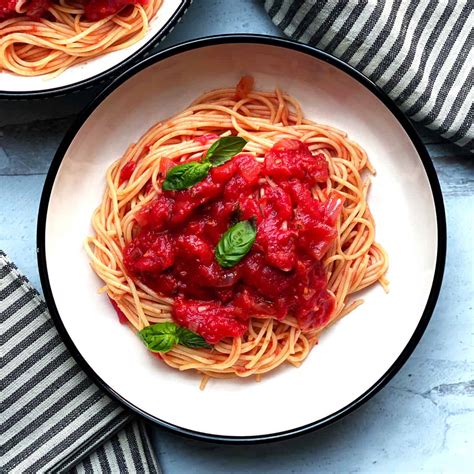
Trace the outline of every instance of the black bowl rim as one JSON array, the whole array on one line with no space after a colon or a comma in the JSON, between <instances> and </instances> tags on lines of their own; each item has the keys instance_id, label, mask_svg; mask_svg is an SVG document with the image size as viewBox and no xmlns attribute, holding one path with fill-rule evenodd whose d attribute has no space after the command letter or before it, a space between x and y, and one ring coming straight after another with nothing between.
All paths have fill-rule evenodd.
<instances>
[{"instance_id":1,"label":"black bowl rim","mask_svg":"<svg viewBox=\"0 0 474 474\"><path fill-rule=\"evenodd\" d=\"M71 93L90 88L108 79L112 79L112 83L114 74L116 76L139 61L142 56L164 39L181 19L191 4L193 0L180 0L181 4L179 6L161 29L157 32L139 49L122 61L106 70L95 75L77 82L63 86L37 91L5 91L0 89L0 100L17 100L40 99L62 96Z\"/></svg>"},{"instance_id":2,"label":"black bowl rim","mask_svg":"<svg viewBox=\"0 0 474 474\"><path fill-rule=\"evenodd\" d=\"M287 439L327 426L355 410L372 397L400 370L419 342L427 326L435 307L441 286L445 264L446 250L446 223L443 199L437 175L428 153L409 120L402 114L391 99L377 86L355 69L329 54L309 46L289 40L271 36L250 34L231 34L229 35L218 35L190 41L169 48L142 61L120 76L94 99L79 116L67 132L54 157L47 175L40 203L37 230L37 253L40 276L45 298L54 322L64 342L78 363L95 382L122 405L145 418L171 431L194 439L227 444L254 444ZM402 126L416 148L430 183L436 212L438 235L438 245L435 271L429 296L420 321L405 348L392 365L369 389L346 406L324 418L308 424L285 431L260 435L240 436L217 435L188 429L169 423L147 413L126 399L103 381L81 355L67 332L56 307L49 281L45 249L45 234L48 205L55 178L67 149L81 127L98 105L117 88L136 73L168 57L198 48L216 45L254 43L285 48L304 53L333 65L349 75L363 85L384 103Z\"/></svg>"}]
</instances>

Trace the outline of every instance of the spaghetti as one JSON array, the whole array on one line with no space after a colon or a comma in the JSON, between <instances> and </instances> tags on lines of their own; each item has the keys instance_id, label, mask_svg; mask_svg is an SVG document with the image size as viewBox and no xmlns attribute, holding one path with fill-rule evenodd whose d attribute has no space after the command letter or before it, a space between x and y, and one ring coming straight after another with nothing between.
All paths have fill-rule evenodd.
<instances>
[{"instance_id":1,"label":"spaghetti","mask_svg":"<svg viewBox=\"0 0 474 474\"><path fill-rule=\"evenodd\" d=\"M0 21L0 72L4 70L21 76L58 75L71 66L107 53L127 48L143 38L149 27L149 23L160 7L162 0L149 0L143 5L132 0L121 4L127 6L115 14L106 12L107 16L103 18L96 13L97 21L87 20L84 14L86 5L80 0L58 0L47 7L46 14L39 18L35 16L28 16L21 10L12 15L22 14ZM110 11L114 12L121 5L114 5ZM96 17L90 13L89 17ZM26 3L19 0L21 4Z\"/></svg>"},{"instance_id":2,"label":"spaghetti","mask_svg":"<svg viewBox=\"0 0 474 474\"><path fill-rule=\"evenodd\" d=\"M178 345L160 356L167 365L180 370L195 370L203 375L201 387L205 386L209 377L222 378L255 376L257 380L263 375L286 362L298 367L309 354L324 329L360 305L363 301L350 296L378 281L387 292L389 284L385 277L389 262L385 251L375 240L375 223L366 201L371 179L365 174L375 174L363 148L347 138L346 132L305 119L298 101L278 90L272 92L242 90L242 80L236 94L236 88L218 89L202 95L183 112L150 128L137 143L131 145L122 158L111 165L107 172L107 188L100 206L95 212L91 223L96 235L87 239L85 247L93 269L106 285L100 291L108 293L119 313L136 332L151 324L172 321L173 298L163 296L126 272L122 250L140 230L136 220L137 213L161 193L160 171L163 160L170 159L176 164L201 157L209 146L205 139L211 133L218 136L239 135L247 140L245 151L253 154L258 162L281 139L297 139L306 144L313 153L322 153L329 166L329 179L313 186L313 196L324 203L333 192L343 197L344 202L336 224L337 234L321 260L327 277L327 287L336 302L329 318L319 327L303 329L292 314L281 320L266 316L251 315L246 333L241 337L225 338L210 348L195 349Z\"/></svg>"}]
</instances>

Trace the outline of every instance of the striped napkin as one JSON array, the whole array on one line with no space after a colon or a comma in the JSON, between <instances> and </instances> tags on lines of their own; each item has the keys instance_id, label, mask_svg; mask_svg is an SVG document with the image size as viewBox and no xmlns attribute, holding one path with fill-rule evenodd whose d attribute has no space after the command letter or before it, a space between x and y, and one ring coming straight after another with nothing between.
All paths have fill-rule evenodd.
<instances>
[{"instance_id":1,"label":"striped napkin","mask_svg":"<svg viewBox=\"0 0 474 474\"><path fill-rule=\"evenodd\" d=\"M459 145L474 151L473 101L473 48L474 0L265 0L265 8L276 25L292 38L319 48L343 60L368 77L384 90L407 116Z\"/></svg>"},{"instance_id":2,"label":"striped napkin","mask_svg":"<svg viewBox=\"0 0 474 474\"><path fill-rule=\"evenodd\" d=\"M51 472L123 472L161 473L156 463L144 426L98 388L79 367L62 342L51 320L44 302L38 293L0 249L0 344L1 350L0 473Z\"/></svg>"}]
</instances>

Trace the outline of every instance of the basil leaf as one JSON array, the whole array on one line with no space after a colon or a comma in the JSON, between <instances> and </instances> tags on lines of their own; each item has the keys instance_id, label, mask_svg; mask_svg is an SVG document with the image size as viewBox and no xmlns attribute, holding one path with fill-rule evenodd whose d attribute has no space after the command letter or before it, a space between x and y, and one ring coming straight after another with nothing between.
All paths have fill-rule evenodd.
<instances>
[{"instance_id":1,"label":"basil leaf","mask_svg":"<svg viewBox=\"0 0 474 474\"><path fill-rule=\"evenodd\" d=\"M214 168L215 167L223 164L242 151L247 142L243 137L230 136L221 138L215 141L208 150L204 158L204 162L210 162Z\"/></svg>"},{"instance_id":2,"label":"basil leaf","mask_svg":"<svg viewBox=\"0 0 474 474\"><path fill-rule=\"evenodd\" d=\"M139 331L138 335L142 340L149 351L156 352L167 352L179 342L179 338L177 334L177 327L174 323L170 323L159 323L151 325Z\"/></svg>"},{"instance_id":3,"label":"basil leaf","mask_svg":"<svg viewBox=\"0 0 474 474\"><path fill-rule=\"evenodd\" d=\"M184 327L180 327L178 330L179 343L187 347L194 348L208 348L213 347L207 343L203 337L195 333Z\"/></svg>"},{"instance_id":4,"label":"basil leaf","mask_svg":"<svg viewBox=\"0 0 474 474\"><path fill-rule=\"evenodd\" d=\"M201 181L207 176L210 168L218 166L225 163L241 151L247 142L246 140L240 137L224 137L215 141L208 150L203 161L186 163L175 166L169 170L163 183L162 189L170 191L187 189Z\"/></svg>"},{"instance_id":5,"label":"basil leaf","mask_svg":"<svg viewBox=\"0 0 474 474\"><path fill-rule=\"evenodd\" d=\"M186 328L177 325L171 322L167 322L163 323L157 323L144 328L138 334L150 352L167 352L173 348L176 344L181 344L188 347L195 348L210 348L211 346L205 342L204 338Z\"/></svg>"},{"instance_id":6,"label":"basil leaf","mask_svg":"<svg viewBox=\"0 0 474 474\"><path fill-rule=\"evenodd\" d=\"M181 190L186 189L203 180L207 175L212 165L207 162L190 162L175 166L169 170L163 183L162 188L164 190Z\"/></svg>"},{"instance_id":7,"label":"basil leaf","mask_svg":"<svg viewBox=\"0 0 474 474\"><path fill-rule=\"evenodd\" d=\"M163 335L155 335L148 339L142 338L143 339L148 350L152 352L160 352L165 353L172 349L178 342L178 338L174 335L168 334Z\"/></svg>"},{"instance_id":8,"label":"basil leaf","mask_svg":"<svg viewBox=\"0 0 474 474\"><path fill-rule=\"evenodd\" d=\"M256 228L252 221L240 221L225 232L221 238L215 250L215 255L217 262L223 267L228 268L237 264L250 250L256 238Z\"/></svg>"}]
</instances>

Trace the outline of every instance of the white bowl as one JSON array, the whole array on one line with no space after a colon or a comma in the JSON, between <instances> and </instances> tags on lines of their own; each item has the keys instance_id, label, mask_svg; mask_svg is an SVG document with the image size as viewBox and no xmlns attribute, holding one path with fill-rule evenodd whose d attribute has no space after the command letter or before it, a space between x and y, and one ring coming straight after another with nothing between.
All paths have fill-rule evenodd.
<instances>
[{"instance_id":1,"label":"white bowl","mask_svg":"<svg viewBox=\"0 0 474 474\"><path fill-rule=\"evenodd\" d=\"M230 35L190 42L159 53L127 71L101 94L73 126L62 143L49 171L40 207L38 234L39 262L44 293L57 327L79 362L95 381L124 404L153 421L187 435L213 440L245 442L279 439L322 426L341 417L369 398L398 371L418 342L434 309L443 274L446 240L445 219L440 189L431 161L412 127L386 96L368 80L343 63L317 50L290 41L260 36ZM211 380L203 392L198 389L199 375L172 370L149 354L129 329L117 322L116 314L105 296L95 293L101 282L91 270L82 246L84 237L91 232L90 219L103 194L106 168L153 124L180 111L204 91L235 84L242 74L253 74L257 88L268 89L278 86L299 99L308 118L344 129L366 149L377 172L368 198L377 224L377 239L387 249L390 259L388 296L376 285L364 293L365 303L324 333L319 344L300 368L286 366L264 377L260 384L250 380Z\"/></svg>"},{"instance_id":2,"label":"white bowl","mask_svg":"<svg viewBox=\"0 0 474 474\"><path fill-rule=\"evenodd\" d=\"M70 67L58 76L49 79L44 76L35 76L31 77L21 76L5 71L0 72L0 98L15 98L44 97L64 94L76 89L87 87L97 81L103 80L135 62L137 58L164 38L180 19L190 4L192 0L164 0L155 17L151 20L149 29L142 39L125 49L104 54L84 62Z\"/></svg>"}]
</instances>

